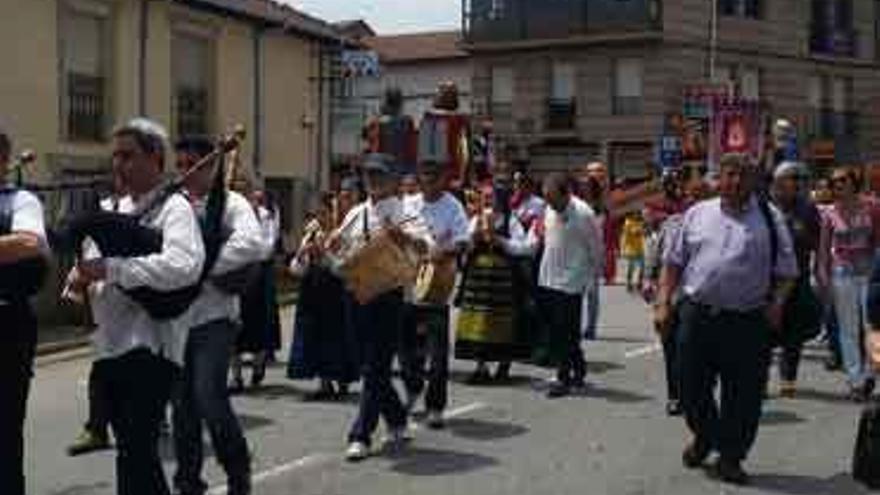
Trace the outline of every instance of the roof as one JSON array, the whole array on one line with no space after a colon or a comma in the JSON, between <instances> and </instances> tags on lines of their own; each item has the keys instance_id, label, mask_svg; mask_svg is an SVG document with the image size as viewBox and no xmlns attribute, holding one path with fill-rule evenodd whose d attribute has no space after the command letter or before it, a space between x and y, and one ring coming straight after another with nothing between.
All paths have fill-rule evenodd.
<instances>
[{"instance_id":1,"label":"roof","mask_svg":"<svg viewBox=\"0 0 880 495\"><path fill-rule=\"evenodd\" d=\"M263 23L269 26L282 28L291 32L312 38L346 43L348 42L336 28L324 21L306 14L276 0L173 0L188 6L209 10L229 15L243 17L249 20Z\"/></svg>"},{"instance_id":2,"label":"roof","mask_svg":"<svg viewBox=\"0 0 880 495\"><path fill-rule=\"evenodd\" d=\"M375 37L377 34L369 24L364 19L356 19L352 20L345 20L332 23L333 27L337 29L342 35L357 39L368 37Z\"/></svg>"},{"instance_id":3,"label":"roof","mask_svg":"<svg viewBox=\"0 0 880 495\"><path fill-rule=\"evenodd\" d=\"M398 64L402 63L466 58L470 55L460 48L461 36L460 31L444 31L442 32L427 32L399 35L364 38L362 42L378 53L382 63L389 64Z\"/></svg>"}]
</instances>

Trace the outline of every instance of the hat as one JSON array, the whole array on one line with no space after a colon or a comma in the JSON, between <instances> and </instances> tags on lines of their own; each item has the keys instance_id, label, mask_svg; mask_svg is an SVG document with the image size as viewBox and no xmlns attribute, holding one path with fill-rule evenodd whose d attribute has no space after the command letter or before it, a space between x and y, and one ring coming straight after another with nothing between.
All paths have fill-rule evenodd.
<instances>
[{"instance_id":1,"label":"hat","mask_svg":"<svg viewBox=\"0 0 880 495\"><path fill-rule=\"evenodd\" d=\"M792 177L797 178L804 175L805 171L801 163L790 161L784 161L775 170L773 176L775 180Z\"/></svg>"},{"instance_id":2,"label":"hat","mask_svg":"<svg viewBox=\"0 0 880 495\"><path fill-rule=\"evenodd\" d=\"M350 192L356 192L360 190L360 184L358 178L354 176L349 176L344 178L340 182L340 190Z\"/></svg>"},{"instance_id":3,"label":"hat","mask_svg":"<svg viewBox=\"0 0 880 495\"><path fill-rule=\"evenodd\" d=\"M367 173L379 174L383 174L387 175L392 174L392 169L389 165L389 161L386 155L380 154L370 154L365 157L362 166L363 171Z\"/></svg>"}]
</instances>

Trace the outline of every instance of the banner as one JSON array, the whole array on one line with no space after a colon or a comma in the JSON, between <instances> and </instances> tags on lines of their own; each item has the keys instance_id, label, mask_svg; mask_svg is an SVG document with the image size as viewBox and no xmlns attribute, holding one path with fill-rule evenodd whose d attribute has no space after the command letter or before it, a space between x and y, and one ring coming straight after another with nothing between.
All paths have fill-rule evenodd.
<instances>
[{"instance_id":1,"label":"banner","mask_svg":"<svg viewBox=\"0 0 880 495\"><path fill-rule=\"evenodd\" d=\"M713 107L710 131L710 141L708 165L710 170L717 172L719 159L726 153L736 153L748 155L756 164L761 159L765 141L764 124L760 102L750 101L739 98L724 98L715 100Z\"/></svg>"}]
</instances>

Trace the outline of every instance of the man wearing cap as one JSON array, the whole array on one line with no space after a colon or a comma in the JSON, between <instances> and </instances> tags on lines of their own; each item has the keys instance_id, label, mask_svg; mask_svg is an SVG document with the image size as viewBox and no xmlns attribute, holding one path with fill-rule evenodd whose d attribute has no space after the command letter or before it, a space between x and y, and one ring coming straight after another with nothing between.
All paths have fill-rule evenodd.
<instances>
[{"instance_id":1,"label":"man wearing cap","mask_svg":"<svg viewBox=\"0 0 880 495\"><path fill-rule=\"evenodd\" d=\"M18 276L24 273L19 268L32 263L44 266L48 256L42 205L37 197L29 192L5 185L13 144L8 134L0 128L0 277L5 278L3 289L0 293L0 319L3 323L3 340L0 346L0 399L3 403L0 414L0 493L7 495L25 495L25 481L23 469L24 443L23 433L36 341L37 322L29 299L33 291L23 287L31 284ZM41 277L34 277L32 289L38 290ZM9 281L15 281L13 287L9 286Z\"/></svg>"},{"instance_id":2,"label":"man wearing cap","mask_svg":"<svg viewBox=\"0 0 880 495\"><path fill-rule=\"evenodd\" d=\"M384 292L367 304L355 304L353 310L355 332L361 343L363 361L361 370L363 382L358 413L349 434L349 447L346 452L346 459L359 462L369 456L373 434L382 415L387 425L389 446L400 447L407 439L407 413L391 380L391 367L400 328L403 305L403 287ZM408 245L423 253L429 252L434 243L429 230L420 215L409 217L398 194L398 180L388 164L388 159L382 155L370 155L363 165L366 177L367 200L349 211L338 230L328 238L328 248L332 253L348 248L384 230L400 245Z\"/></svg>"},{"instance_id":3,"label":"man wearing cap","mask_svg":"<svg viewBox=\"0 0 880 495\"><path fill-rule=\"evenodd\" d=\"M678 307L678 321L682 404L686 420L695 437L683 454L683 464L689 468L701 467L712 450L721 454L715 472L723 481L745 485L749 478L741 465L756 438L770 354L770 333L780 327L785 303L798 272L792 242L781 214L773 207L760 201L754 191L755 169L744 155L723 156L720 165L719 187L720 197L699 203L686 212L680 228L666 249L654 320L661 335L668 331L672 318L672 299L680 287L682 300ZM715 384L720 381L721 407L714 398Z\"/></svg>"},{"instance_id":4,"label":"man wearing cap","mask_svg":"<svg viewBox=\"0 0 880 495\"><path fill-rule=\"evenodd\" d=\"M187 329L181 321L157 321L125 293L126 289L145 287L160 291L172 291L196 285L206 256L197 218L192 207L182 194L173 194L143 220L144 224L161 232L163 243L161 251L145 256L129 258L104 258L94 246L86 252L85 259L74 268L69 277L71 290L76 293L88 291L97 328L93 340L98 359L107 359L107 394L110 422L117 441L117 492L121 495L166 495L170 493L158 451L160 424L170 397L172 384L183 366ZM115 130L112 143L114 168L121 171L130 196L120 201L120 213L131 213L149 202L161 185L167 135L159 125L144 119L136 119Z\"/></svg>"}]
</instances>

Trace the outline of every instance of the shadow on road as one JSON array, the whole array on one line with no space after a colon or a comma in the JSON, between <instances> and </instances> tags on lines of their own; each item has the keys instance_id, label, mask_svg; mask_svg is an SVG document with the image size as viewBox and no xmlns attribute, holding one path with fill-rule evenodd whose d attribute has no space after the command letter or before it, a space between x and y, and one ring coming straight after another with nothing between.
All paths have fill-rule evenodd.
<instances>
[{"instance_id":1,"label":"shadow on road","mask_svg":"<svg viewBox=\"0 0 880 495\"><path fill-rule=\"evenodd\" d=\"M606 361L587 361L587 366L588 374L604 374L613 371L624 369L625 367L624 365L619 363Z\"/></svg>"},{"instance_id":2,"label":"shadow on road","mask_svg":"<svg viewBox=\"0 0 880 495\"><path fill-rule=\"evenodd\" d=\"M642 344L651 344L656 342L656 339L647 337L642 337L619 335L602 335L602 329L599 329L596 342L615 343ZM630 330L624 327L617 327L619 329Z\"/></svg>"},{"instance_id":3,"label":"shadow on road","mask_svg":"<svg viewBox=\"0 0 880 495\"><path fill-rule=\"evenodd\" d=\"M809 388L799 388L795 397L795 400L810 400L832 404L851 404L854 402L842 392L831 392Z\"/></svg>"},{"instance_id":4,"label":"shadow on road","mask_svg":"<svg viewBox=\"0 0 880 495\"><path fill-rule=\"evenodd\" d=\"M762 426L772 426L794 424L806 422L807 420L795 413L789 411L773 410L763 411L763 413L760 421Z\"/></svg>"},{"instance_id":5,"label":"shadow on road","mask_svg":"<svg viewBox=\"0 0 880 495\"><path fill-rule=\"evenodd\" d=\"M631 404L643 402L654 401L653 397L632 392L626 390L618 389L597 385L593 383L589 383L586 389L573 394L578 397L603 399L611 403L618 404Z\"/></svg>"},{"instance_id":6,"label":"shadow on road","mask_svg":"<svg viewBox=\"0 0 880 495\"><path fill-rule=\"evenodd\" d=\"M388 454L387 457L393 461L391 471L412 476L440 476L465 473L487 468L498 464L497 460L486 456L475 454L454 451L420 447L410 447L400 452Z\"/></svg>"},{"instance_id":7,"label":"shadow on road","mask_svg":"<svg viewBox=\"0 0 880 495\"><path fill-rule=\"evenodd\" d=\"M872 493L854 481L850 475L845 473L841 473L829 478L821 478L809 476L793 475L780 475L766 474L754 476L752 485L762 490L785 495L859 495Z\"/></svg>"},{"instance_id":8,"label":"shadow on road","mask_svg":"<svg viewBox=\"0 0 880 495\"><path fill-rule=\"evenodd\" d=\"M471 440L486 441L495 441L519 436L527 433L529 429L523 426L509 423L483 420L468 418L455 418L447 421L447 429L455 436Z\"/></svg>"}]
</instances>

